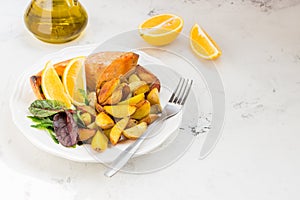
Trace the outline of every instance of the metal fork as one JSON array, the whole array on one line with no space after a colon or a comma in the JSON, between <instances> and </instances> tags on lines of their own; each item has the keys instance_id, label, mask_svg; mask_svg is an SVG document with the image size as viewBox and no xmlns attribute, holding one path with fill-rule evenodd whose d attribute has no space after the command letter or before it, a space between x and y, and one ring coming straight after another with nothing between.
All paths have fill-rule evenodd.
<instances>
[{"instance_id":1,"label":"metal fork","mask_svg":"<svg viewBox=\"0 0 300 200\"><path fill-rule=\"evenodd\" d=\"M111 164L109 169L105 172L105 176L110 177L111 177L119 171L128 161L134 154L148 135L149 135L160 122L174 116L180 112L184 104L185 103L192 86L193 80L186 79L182 78L180 78L179 82L171 96L167 104L163 110L161 116L151 124L145 132L133 143L122 152L120 154Z\"/></svg>"}]
</instances>

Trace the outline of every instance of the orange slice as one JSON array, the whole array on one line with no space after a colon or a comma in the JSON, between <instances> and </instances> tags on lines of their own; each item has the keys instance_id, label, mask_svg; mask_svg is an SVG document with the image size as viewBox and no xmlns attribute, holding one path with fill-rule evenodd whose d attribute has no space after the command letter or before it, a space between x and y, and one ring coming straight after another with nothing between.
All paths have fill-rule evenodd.
<instances>
[{"instance_id":1,"label":"orange slice","mask_svg":"<svg viewBox=\"0 0 300 200\"><path fill-rule=\"evenodd\" d=\"M64 86L51 62L49 60L46 65L42 73L41 81L41 85L43 93L46 99L52 100L56 100L61 102L64 103L67 108L72 108L72 104L69 98L64 89Z\"/></svg>"},{"instance_id":2,"label":"orange slice","mask_svg":"<svg viewBox=\"0 0 300 200\"><path fill-rule=\"evenodd\" d=\"M204 29L203 29L197 24L195 24L192 28L190 34L190 45L193 51L199 56L205 59L209 59L209 60L218 58L221 54L221 50L220 49L214 40L206 33Z\"/></svg>"},{"instance_id":3,"label":"orange slice","mask_svg":"<svg viewBox=\"0 0 300 200\"><path fill-rule=\"evenodd\" d=\"M183 27L183 19L180 17L176 15L172 14L160 14L162 15L157 15L150 18L145 21L139 25L139 31L142 38L151 45L160 46L168 44L175 40L181 31Z\"/></svg>"},{"instance_id":4,"label":"orange slice","mask_svg":"<svg viewBox=\"0 0 300 200\"><path fill-rule=\"evenodd\" d=\"M86 90L85 86L85 82L84 65L85 57L81 56L79 57L73 58L68 64L65 69L62 77L62 81L66 92L71 101L74 105L85 105L85 94L84 94Z\"/></svg>"}]
</instances>

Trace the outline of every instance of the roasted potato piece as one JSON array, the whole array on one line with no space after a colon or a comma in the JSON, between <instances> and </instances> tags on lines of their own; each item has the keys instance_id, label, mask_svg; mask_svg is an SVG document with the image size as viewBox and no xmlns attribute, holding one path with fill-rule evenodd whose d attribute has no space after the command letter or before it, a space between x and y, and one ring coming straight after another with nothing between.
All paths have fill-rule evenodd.
<instances>
[{"instance_id":1,"label":"roasted potato piece","mask_svg":"<svg viewBox=\"0 0 300 200\"><path fill-rule=\"evenodd\" d=\"M128 79L129 83L136 82L136 81L140 81L140 78L135 74L131 74L133 75L130 75Z\"/></svg>"},{"instance_id":2,"label":"roasted potato piece","mask_svg":"<svg viewBox=\"0 0 300 200\"><path fill-rule=\"evenodd\" d=\"M139 65L137 65L136 68L136 72L139 77L142 81L144 81L148 84L152 84L156 82L159 82L158 78L153 74L141 66Z\"/></svg>"},{"instance_id":3,"label":"roasted potato piece","mask_svg":"<svg viewBox=\"0 0 300 200\"><path fill-rule=\"evenodd\" d=\"M99 113L96 117L95 122L100 128L104 129L108 129L114 126L114 121L104 112Z\"/></svg>"},{"instance_id":4,"label":"roasted potato piece","mask_svg":"<svg viewBox=\"0 0 300 200\"><path fill-rule=\"evenodd\" d=\"M149 93L147 96L147 100L149 101L151 105L158 104L160 104L160 100L158 90L157 88L153 88Z\"/></svg>"},{"instance_id":5,"label":"roasted potato piece","mask_svg":"<svg viewBox=\"0 0 300 200\"><path fill-rule=\"evenodd\" d=\"M128 129L125 129L123 132L123 134L126 138L131 139L135 139L139 138L146 130L147 128L147 124L146 122L143 122L139 123L139 124Z\"/></svg>"},{"instance_id":6,"label":"roasted potato piece","mask_svg":"<svg viewBox=\"0 0 300 200\"><path fill-rule=\"evenodd\" d=\"M129 117L126 117L122 119L115 124L111 130L109 136L110 142L114 145L116 145L119 140L120 137L123 131L126 127L129 120Z\"/></svg>"},{"instance_id":7,"label":"roasted potato piece","mask_svg":"<svg viewBox=\"0 0 300 200\"><path fill-rule=\"evenodd\" d=\"M160 86L161 88L160 81L158 79L153 83L151 84L150 89L151 91L153 88L157 88L159 92L160 90Z\"/></svg>"},{"instance_id":8,"label":"roasted potato piece","mask_svg":"<svg viewBox=\"0 0 300 200\"><path fill-rule=\"evenodd\" d=\"M97 130L91 129L79 128L78 131L80 141L85 141L91 138L95 135L96 131Z\"/></svg>"},{"instance_id":9,"label":"roasted potato piece","mask_svg":"<svg viewBox=\"0 0 300 200\"><path fill-rule=\"evenodd\" d=\"M107 138L111 137L109 136L112 128L108 129L102 130L104 134L105 134Z\"/></svg>"},{"instance_id":10,"label":"roasted potato piece","mask_svg":"<svg viewBox=\"0 0 300 200\"><path fill-rule=\"evenodd\" d=\"M135 112L131 117L135 119L139 119L138 120L143 118L148 115L149 115L151 106L149 101L148 100L144 100L142 104L141 102L142 105L137 108Z\"/></svg>"},{"instance_id":11,"label":"roasted potato piece","mask_svg":"<svg viewBox=\"0 0 300 200\"><path fill-rule=\"evenodd\" d=\"M119 88L115 90L112 94L103 104L104 105L111 105L116 104L120 102L123 96L122 91L122 87L119 87Z\"/></svg>"},{"instance_id":12,"label":"roasted potato piece","mask_svg":"<svg viewBox=\"0 0 300 200\"><path fill-rule=\"evenodd\" d=\"M127 124L126 128L130 128L138 124L139 122L135 119L130 118Z\"/></svg>"},{"instance_id":13,"label":"roasted potato piece","mask_svg":"<svg viewBox=\"0 0 300 200\"><path fill-rule=\"evenodd\" d=\"M92 149L99 152L99 151L103 151L106 150L106 149L108 145L108 139L105 135L105 134L98 130L95 135L94 135L92 139L91 144Z\"/></svg>"},{"instance_id":14,"label":"roasted potato piece","mask_svg":"<svg viewBox=\"0 0 300 200\"><path fill-rule=\"evenodd\" d=\"M146 122L147 124L148 125L149 125L155 121L157 118L158 120L159 115L155 114L150 114L140 120L140 122Z\"/></svg>"},{"instance_id":15,"label":"roasted potato piece","mask_svg":"<svg viewBox=\"0 0 300 200\"><path fill-rule=\"evenodd\" d=\"M132 92L129 92L129 94L124 100L124 101L132 97L133 97Z\"/></svg>"},{"instance_id":16,"label":"roasted potato piece","mask_svg":"<svg viewBox=\"0 0 300 200\"><path fill-rule=\"evenodd\" d=\"M105 82L101 88L99 93L98 96L98 103L101 104L105 102L105 100L107 100L112 94L119 85L120 84L120 80L117 78L113 78L112 80Z\"/></svg>"},{"instance_id":17,"label":"roasted potato piece","mask_svg":"<svg viewBox=\"0 0 300 200\"><path fill-rule=\"evenodd\" d=\"M124 84L122 90L122 100L124 100L131 97L128 96L133 94L131 94L130 88L127 84L123 83Z\"/></svg>"},{"instance_id":18,"label":"roasted potato piece","mask_svg":"<svg viewBox=\"0 0 300 200\"><path fill-rule=\"evenodd\" d=\"M148 84L144 84L146 85L143 85L139 87L135 90L133 92L134 96L142 93L147 93L150 89L150 88Z\"/></svg>"},{"instance_id":19,"label":"roasted potato piece","mask_svg":"<svg viewBox=\"0 0 300 200\"><path fill-rule=\"evenodd\" d=\"M145 102L145 100L143 100L141 101L136 104L135 105L136 108L138 108L142 106Z\"/></svg>"},{"instance_id":20,"label":"roasted potato piece","mask_svg":"<svg viewBox=\"0 0 300 200\"><path fill-rule=\"evenodd\" d=\"M80 115L81 119L84 123L87 127L92 121L92 118L90 114L86 112L84 113L83 113Z\"/></svg>"},{"instance_id":21,"label":"roasted potato piece","mask_svg":"<svg viewBox=\"0 0 300 200\"><path fill-rule=\"evenodd\" d=\"M111 106L105 106L103 107L105 111L111 115L112 116L118 118L123 118L131 115L136 111L136 107L135 106L127 105L113 105Z\"/></svg>"},{"instance_id":22,"label":"roasted potato piece","mask_svg":"<svg viewBox=\"0 0 300 200\"><path fill-rule=\"evenodd\" d=\"M98 113L105 111L104 110L104 109L100 104L96 103L95 108Z\"/></svg>"},{"instance_id":23,"label":"roasted potato piece","mask_svg":"<svg viewBox=\"0 0 300 200\"><path fill-rule=\"evenodd\" d=\"M77 109L81 111L86 112L90 114L94 117L96 116L96 112L94 108L90 106L84 105L82 106L77 106Z\"/></svg>"},{"instance_id":24,"label":"roasted potato piece","mask_svg":"<svg viewBox=\"0 0 300 200\"><path fill-rule=\"evenodd\" d=\"M98 129L98 127L96 123L94 122L96 121L93 122L88 125L87 126L88 129L96 129L94 130Z\"/></svg>"},{"instance_id":25,"label":"roasted potato piece","mask_svg":"<svg viewBox=\"0 0 300 200\"><path fill-rule=\"evenodd\" d=\"M162 112L162 108L160 104L154 104L156 105L152 105L150 109L150 114L158 114Z\"/></svg>"},{"instance_id":26,"label":"roasted potato piece","mask_svg":"<svg viewBox=\"0 0 300 200\"><path fill-rule=\"evenodd\" d=\"M129 86L130 87L130 91L133 92L138 88L144 85L146 85L148 84L144 81L137 81L129 83L128 87Z\"/></svg>"},{"instance_id":27,"label":"roasted potato piece","mask_svg":"<svg viewBox=\"0 0 300 200\"><path fill-rule=\"evenodd\" d=\"M135 105L140 102L144 100L145 98L144 94L139 94L137 95L132 97L124 101L118 103L120 104L117 105Z\"/></svg>"}]
</instances>

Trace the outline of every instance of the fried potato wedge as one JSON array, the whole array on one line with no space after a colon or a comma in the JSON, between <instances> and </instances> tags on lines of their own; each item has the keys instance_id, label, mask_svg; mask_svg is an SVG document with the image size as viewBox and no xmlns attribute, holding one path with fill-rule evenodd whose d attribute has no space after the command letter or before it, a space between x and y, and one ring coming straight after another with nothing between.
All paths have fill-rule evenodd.
<instances>
[{"instance_id":1,"label":"fried potato wedge","mask_svg":"<svg viewBox=\"0 0 300 200\"><path fill-rule=\"evenodd\" d=\"M132 118L140 120L141 119L148 115L149 115L151 106L149 101L148 100L144 100L141 106L137 108L137 109L133 115L131 116Z\"/></svg>"},{"instance_id":2,"label":"fried potato wedge","mask_svg":"<svg viewBox=\"0 0 300 200\"><path fill-rule=\"evenodd\" d=\"M99 113L104 111L103 105L102 107L100 104L96 103L95 106L96 111Z\"/></svg>"},{"instance_id":3,"label":"fried potato wedge","mask_svg":"<svg viewBox=\"0 0 300 200\"><path fill-rule=\"evenodd\" d=\"M116 118L123 118L131 115L136 111L136 107L135 106L127 105L112 105L110 106L105 106L103 107L105 111L111 115L112 116Z\"/></svg>"},{"instance_id":4,"label":"fried potato wedge","mask_svg":"<svg viewBox=\"0 0 300 200\"><path fill-rule=\"evenodd\" d=\"M94 117L96 116L96 112L94 108L90 106L86 105L81 105L83 106L77 106L77 109L81 111L86 112L90 114Z\"/></svg>"},{"instance_id":5,"label":"fried potato wedge","mask_svg":"<svg viewBox=\"0 0 300 200\"><path fill-rule=\"evenodd\" d=\"M99 113L96 117L95 122L97 125L98 126L103 129L108 129L114 126L115 123L114 122L111 118L111 117L106 114L105 112L103 112Z\"/></svg>"},{"instance_id":6,"label":"fried potato wedge","mask_svg":"<svg viewBox=\"0 0 300 200\"><path fill-rule=\"evenodd\" d=\"M129 83L136 82L136 81L140 81L140 78L135 74L131 74L133 75L130 75L128 79Z\"/></svg>"},{"instance_id":7,"label":"fried potato wedge","mask_svg":"<svg viewBox=\"0 0 300 200\"><path fill-rule=\"evenodd\" d=\"M80 116L81 119L86 126L87 126L92 123L92 117L90 113L86 112L84 114L83 112Z\"/></svg>"},{"instance_id":8,"label":"fried potato wedge","mask_svg":"<svg viewBox=\"0 0 300 200\"><path fill-rule=\"evenodd\" d=\"M105 100L106 101L102 104L105 105L112 105L116 104L120 102L123 96L123 92L122 94L123 90L122 87L120 87L116 89L109 98Z\"/></svg>"},{"instance_id":9,"label":"fried potato wedge","mask_svg":"<svg viewBox=\"0 0 300 200\"><path fill-rule=\"evenodd\" d=\"M146 85L143 85L134 90L133 93L134 96L142 93L147 93L150 89L149 85L148 84L144 84Z\"/></svg>"},{"instance_id":10,"label":"fried potato wedge","mask_svg":"<svg viewBox=\"0 0 300 200\"><path fill-rule=\"evenodd\" d=\"M142 122L137 125L130 128L124 130L123 133L124 136L129 139L135 139L139 138L146 130L147 128L147 124L146 122Z\"/></svg>"},{"instance_id":11,"label":"fried potato wedge","mask_svg":"<svg viewBox=\"0 0 300 200\"><path fill-rule=\"evenodd\" d=\"M119 85L120 83L120 79L116 78L113 78L112 80L105 82L101 88L99 93L98 96L98 102L99 104L103 104L113 93Z\"/></svg>"},{"instance_id":12,"label":"fried potato wedge","mask_svg":"<svg viewBox=\"0 0 300 200\"><path fill-rule=\"evenodd\" d=\"M153 88L157 88L158 90L159 91L160 91L161 85L159 80L158 79L153 83L151 84L150 89L151 91Z\"/></svg>"},{"instance_id":13,"label":"fried potato wedge","mask_svg":"<svg viewBox=\"0 0 300 200\"><path fill-rule=\"evenodd\" d=\"M105 134L107 138L111 137L109 136L112 128L108 129L102 130L104 134Z\"/></svg>"},{"instance_id":14,"label":"fried potato wedge","mask_svg":"<svg viewBox=\"0 0 300 200\"><path fill-rule=\"evenodd\" d=\"M98 130L95 135L94 135L92 139L91 144L92 149L99 152L99 151L103 151L107 149L108 143L108 139L105 135L105 134Z\"/></svg>"},{"instance_id":15,"label":"fried potato wedge","mask_svg":"<svg viewBox=\"0 0 300 200\"><path fill-rule=\"evenodd\" d=\"M144 85L146 85L148 84L144 81L135 81L128 84L129 88L130 86L130 91L133 92L140 87Z\"/></svg>"},{"instance_id":16,"label":"fried potato wedge","mask_svg":"<svg viewBox=\"0 0 300 200\"><path fill-rule=\"evenodd\" d=\"M94 122L96 121L93 122L88 125L87 126L88 129L93 129L97 130L98 128L97 124Z\"/></svg>"},{"instance_id":17,"label":"fried potato wedge","mask_svg":"<svg viewBox=\"0 0 300 200\"><path fill-rule=\"evenodd\" d=\"M138 124L140 122L138 120L130 118L127 124L126 128L130 128Z\"/></svg>"},{"instance_id":18,"label":"fried potato wedge","mask_svg":"<svg viewBox=\"0 0 300 200\"><path fill-rule=\"evenodd\" d=\"M80 128L78 129L79 139L81 141L85 141L91 138L96 134L96 130L87 128L88 129L84 128Z\"/></svg>"},{"instance_id":19,"label":"fried potato wedge","mask_svg":"<svg viewBox=\"0 0 300 200\"><path fill-rule=\"evenodd\" d=\"M124 100L128 98L129 96L130 95L131 95L130 91L130 87L126 84L124 82L122 90L122 99L120 100Z\"/></svg>"},{"instance_id":20,"label":"fried potato wedge","mask_svg":"<svg viewBox=\"0 0 300 200\"><path fill-rule=\"evenodd\" d=\"M157 114L150 114L140 120L140 122L146 122L147 124L148 125L149 125L155 121L157 118L158 120L159 115Z\"/></svg>"},{"instance_id":21,"label":"fried potato wedge","mask_svg":"<svg viewBox=\"0 0 300 200\"><path fill-rule=\"evenodd\" d=\"M150 114L158 114L162 112L162 108L160 104L153 104L155 105L151 105L150 112Z\"/></svg>"},{"instance_id":22,"label":"fried potato wedge","mask_svg":"<svg viewBox=\"0 0 300 200\"><path fill-rule=\"evenodd\" d=\"M126 127L129 120L129 117L126 117L122 119L115 124L111 130L109 136L110 142L114 145L116 145L119 140L121 135L123 131Z\"/></svg>"},{"instance_id":23,"label":"fried potato wedge","mask_svg":"<svg viewBox=\"0 0 300 200\"><path fill-rule=\"evenodd\" d=\"M137 95L132 97L124 101L119 102L118 105L135 105L144 100L145 98L144 94L139 94Z\"/></svg>"},{"instance_id":24,"label":"fried potato wedge","mask_svg":"<svg viewBox=\"0 0 300 200\"><path fill-rule=\"evenodd\" d=\"M160 102L159 93L157 88L153 88L149 93L147 96L147 100L149 101L151 105L160 104Z\"/></svg>"},{"instance_id":25,"label":"fried potato wedge","mask_svg":"<svg viewBox=\"0 0 300 200\"><path fill-rule=\"evenodd\" d=\"M156 77L151 73L144 68L139 65L136 67L136 71L139 78L144 81L148 83L149 84L151 84L156 81Z\"/></svg>"}]
</instances>

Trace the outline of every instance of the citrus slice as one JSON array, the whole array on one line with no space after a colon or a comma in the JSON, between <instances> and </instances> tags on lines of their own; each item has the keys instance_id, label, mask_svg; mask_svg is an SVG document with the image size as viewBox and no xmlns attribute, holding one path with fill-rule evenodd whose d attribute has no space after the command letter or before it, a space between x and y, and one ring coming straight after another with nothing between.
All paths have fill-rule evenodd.
<instances>
[{"instance_id":1,"label":"citrus slice","mask_svg":"<svg viewBox=\"0 0 300 200\"><path fill-rule=\"evenodd\" d=\"M49 62L47 62L45 67L42 73L41 80L41 85L43 93L46 99L52 100L56 100L61 102L64 103L67 108L72 108L72 104L68 96L65 91L64 86L50 60Z\"/></svg>"},{"instance_id":2,"label":"citrus slice","mask_svg":"<svg viewBox=\"0 0 300 200\"><path fill-rule=\"evenodd\" d=\"M71 101L74 105L85 105L85 93L86 89L85 86L85 82L84 65L85 57L81 56L79 57L73 58L68 64L65 69L62 77L62 81L66 92Z\"/></svg>"},{"instance_id":3,"label":"citrus slice","mask_svg":"<svg viewBox=\"0 0 300 200\"><path fill-rule=\"evenodd\" d=\"M183 27L183 19L180 17L176 15L172 14L160 14L162 15L157 15L150 18L145 21L139 25L139 31L142 38L147 42L152 45L160 46L168 44L175 40L181 31Z\"/></svg>"},{"instance_id":4,"label":"citrus slice","mask_svg":"<svg viewBox=\"0 0 300 200\"><path fill-rule=\"evenodd\" d=\"M197 24L195 24L192 28L190 34L190 44L193 51L199 56L205 59L214 59L218 58L221 54L221 50L220 49L214 40L206 33L204 29L203 29Z\"/></svg>"}]
</instances>

